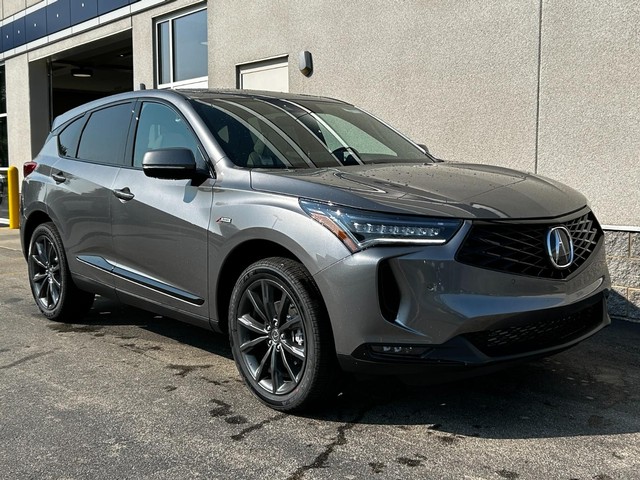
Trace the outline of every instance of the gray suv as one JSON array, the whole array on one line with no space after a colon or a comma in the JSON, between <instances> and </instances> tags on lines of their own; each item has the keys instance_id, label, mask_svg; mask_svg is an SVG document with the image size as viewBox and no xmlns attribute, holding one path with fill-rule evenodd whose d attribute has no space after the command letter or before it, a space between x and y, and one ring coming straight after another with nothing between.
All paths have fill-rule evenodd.
<instances>
[{"instance_id":1,"label":"gray suv","mask_svg":"<svg viewBox=\"0 0 640 480\"><path fill-rule=\"evenodd\" d=\"M126 303L228 334L236 364L250 390L265 404L282 411L305 408L330 391L340 370L424 379L435 373L454 374L552 354L576 344L610 323L605 302L610 283L605 261L603 232L582 194L543 177L492 166L444 162L379 120L349 104L328 98L260 92L194 91L137 91L92 102L58 117L39 156L24 166L21 236L33 295L42 314L55 321L79 321L92 305L95 294L114 297Z\"/></svg>"}]
</instances>

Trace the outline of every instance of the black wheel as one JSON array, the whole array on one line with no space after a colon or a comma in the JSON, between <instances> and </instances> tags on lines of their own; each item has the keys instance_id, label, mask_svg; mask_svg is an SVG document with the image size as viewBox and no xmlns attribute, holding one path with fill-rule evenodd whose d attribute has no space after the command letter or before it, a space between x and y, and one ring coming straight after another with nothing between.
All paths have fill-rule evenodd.
<instances>
[{"instance_id":1,"label":"black wheel","mask_svg":"<svg viewBox=\"0 0 640 480\"><path fill-rule=\"evenodd\" d=\"M229 311L229 332L232 350L237 367L250 389L259 399L272 408L283 411L301 410L310 406L330 390L330 382L335 372L335 356L328 319L317 288L306 269L299 263L286 258L269 258L254 263L243 272L236 284L232 293Z\"/></svg>"},{"instance_id":2,"label":"black wheel","mask_svg":"<svg viewBox=\"0 0 640 480\"><path fill-rule=\"evenodd\" d=\"M90 309L94 299L94 294L79 290L74 283L69 272L61 238L55 227L52 223L45 223L38 226L33 233L29 246L28 263L29 280L33 296L41 312L49 319L59 321L71 321L81 318Z\"/></svg>"}]
</instances>

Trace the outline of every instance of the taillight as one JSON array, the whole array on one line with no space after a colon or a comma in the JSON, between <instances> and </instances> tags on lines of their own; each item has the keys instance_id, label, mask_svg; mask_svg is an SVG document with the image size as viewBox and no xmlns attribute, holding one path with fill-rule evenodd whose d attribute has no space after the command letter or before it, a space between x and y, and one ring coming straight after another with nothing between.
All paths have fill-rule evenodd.
<instances>
[{"instance_id":1,"label":"taillight","mask_svg":"<svg viewBox=\"0 0 640 480\"><path fill-rule=\"evenodd\" d=\"M32 173L36 168L38 163L31 161L23 163L23 176L26 177Z\"/></svg>"}]
</instances>

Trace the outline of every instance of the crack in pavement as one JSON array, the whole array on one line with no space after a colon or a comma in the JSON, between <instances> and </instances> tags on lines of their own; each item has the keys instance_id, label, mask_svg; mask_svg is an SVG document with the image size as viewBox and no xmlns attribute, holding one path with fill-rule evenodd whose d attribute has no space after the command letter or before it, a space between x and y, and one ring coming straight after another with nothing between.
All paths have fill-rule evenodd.
<instances>
[{"instance_id":1,"label":"crack in pavement","mask_svg":"<svg viewBox=\"0 0 640 480\"><path fill-rule=\"evenodd\" d=\"M27 356L21 359L15 361L9 364L2 366L0 366L0 370L7 369L21 364L30 361L39 357L53 353L53 349L49 351L36 353Z\"/></svg>"},{"instance_id":2,"label":"crack in pavement","mask_svg":"<svg viewBox=\"0 0 640 480\"><path fill-rule=\"evenodd\" d=\"M346 432L355 427L364 417L372 407L370 405L369 407L363 408L352 420L339 426L337 430L337 435L334 441L329 444L325 448L311 463L300 467L285 480L301 480L306 472L313 469L324 468L329 458L337 446L345 445L347 443Z\"/></svg>"},{"instance_id":3,"label":"crack in pavement","mask_svg":"<svg viewBox=\"0 0 640 480\"><path fill-rule=\"evenodd\" d=\"M273 417L271 417L256 424L250 426L244 429L240 433L230 436L234 441L238 441L244 439L247 434L262 428L266 425L273 422L281 420L287 417L287 414L280 414Z\"/></svg>"}]
</instances>

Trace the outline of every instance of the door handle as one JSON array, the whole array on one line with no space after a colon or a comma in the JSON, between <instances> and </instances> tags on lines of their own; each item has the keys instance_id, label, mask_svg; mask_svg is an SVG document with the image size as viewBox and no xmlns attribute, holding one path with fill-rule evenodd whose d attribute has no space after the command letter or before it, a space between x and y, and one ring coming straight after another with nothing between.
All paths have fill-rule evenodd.
<instances>
[{"instance_id":1,"label":"door handle","mask_svg":"<svg viewBox=\"0 0 640 480\"><path fill-rule=\"evenodd\" d=\"M66 182L66 178L62 172L58 172L60 173L53 173L51 176L57 184Z\"/></svg>"},{"instance_id":2,"label":"door handle","mask_svg":"<svg viewBox=\"0 0 640 480\"><path fill-rule=\"evenodd\" d=\"M113 190L114 195L121 200L127 201L132 200L135 196L130 190L128 187L125 187L121 189L117 189Z\"/></svg>"}]
</instances>

